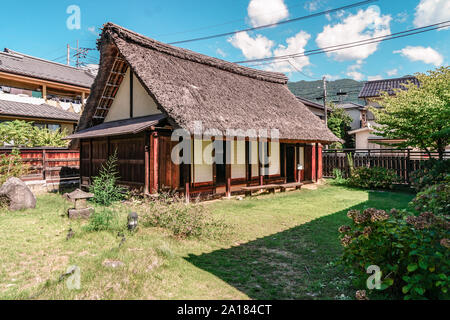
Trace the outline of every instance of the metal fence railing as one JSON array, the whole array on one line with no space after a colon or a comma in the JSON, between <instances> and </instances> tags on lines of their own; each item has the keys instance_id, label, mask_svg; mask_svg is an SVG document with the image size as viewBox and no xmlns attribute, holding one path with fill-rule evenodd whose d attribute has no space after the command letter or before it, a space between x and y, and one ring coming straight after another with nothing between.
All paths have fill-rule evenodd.
<instances>
[{"instance_id":1,"label":"metal fence railing","mask_svg":"<svg viewBox=\"0 0 450 320\"><path fill-rule=\"evenodd\" d=\"M411 173L421 168L425 162L433 158L438 159L438 153L432 153L431 156L425 152L408 149L345 149L343 150L323 150L323 171L324 177L329 178L334 177L334 169L339 169L346 179L350 174L350 161L353 161L354 168L361 167L381 167L395 171L401 183L410 184L410 177ZM450 159L450 152L446 152L444 156L446 159Z\"/></svg>"}]
</instances>

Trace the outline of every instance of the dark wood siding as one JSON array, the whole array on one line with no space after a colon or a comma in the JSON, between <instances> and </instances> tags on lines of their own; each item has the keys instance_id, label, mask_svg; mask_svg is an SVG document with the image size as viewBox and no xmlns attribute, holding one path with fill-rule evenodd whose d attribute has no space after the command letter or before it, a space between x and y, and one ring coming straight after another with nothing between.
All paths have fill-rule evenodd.
<instances>
[{"instance_id":1,"label":"dark wood siding","mask_svg":"<svg viewBox=\"0 0 450 320\"><path fill-rule=\"evenodd\" d=\"M133 187L142 188L145 182L145 134L134 136L126 136L105 138L90 140L83 140L81 143L81 169L82 185L89 185L91 182L91 178L99 174L101 167L107 160L110 155L117 151L119 179L119 183Z\"/></svg>"},{"instance_id":2,"label":"dark wood siding","mask_svg":"<svg viewBox=\"0 0 450 320\"><path fill-rule=\"evenodd\" d=\"M171 158L172 150L178 143L171 141L171 136L160 135L159 138L159 184L161 188L179 189L180 185L180 166L173 163Z\"/></svg>"}]
</instances>

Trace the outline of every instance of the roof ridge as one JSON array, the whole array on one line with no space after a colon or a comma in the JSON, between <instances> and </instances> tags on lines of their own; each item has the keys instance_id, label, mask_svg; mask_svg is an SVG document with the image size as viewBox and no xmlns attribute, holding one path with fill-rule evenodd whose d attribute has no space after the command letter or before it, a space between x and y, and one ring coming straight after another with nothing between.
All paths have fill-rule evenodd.
<instances>
[{"instance_id":1,"label":"roof ridge","mask_svg":"<svg viewBox=\"0 0 450 320\"><path fill-rule=\"evenodd\" d=\"M403 80L403 79L407 80L410 79L414 79L418 80L417 77L413 76L406 76L404 77L392 78L386 79L374 80L365 82L364 84L368 83L383 82L399 80Z\"/></svg>"},{"instance_id":2,"label":"roof ridge","mask_svg":"<svg viewBox=\"0 0 450 320\"><path fill-rule=\"evenodd\" d=\"M0 51L1 54L18 55L22 56L36 60L52 64L60 66L77 71L79 71L85 73L86 73L86 70L75 67L52 61L37 57L26 54L16 51L12 50L8 48L5 48L5 51L1 52Z\"/></svg>"},{"instance_id":3,"label":"roof ridge","mask_svg":"<svg viewBox=\"0 0 450 320\"><path fill-rule=\"evenodd\" d=\"M148 37L113 23L109 22L104 25L102 36L108 31L112 32L124 40L134 42L141 46L183 59L206 65L227 71L261 80L286 84L289 81L285 74L276 72L264 71L252 68L246 67L224 60L199 53L183 48L170 45Z\"/></svg>"}]
</instances>

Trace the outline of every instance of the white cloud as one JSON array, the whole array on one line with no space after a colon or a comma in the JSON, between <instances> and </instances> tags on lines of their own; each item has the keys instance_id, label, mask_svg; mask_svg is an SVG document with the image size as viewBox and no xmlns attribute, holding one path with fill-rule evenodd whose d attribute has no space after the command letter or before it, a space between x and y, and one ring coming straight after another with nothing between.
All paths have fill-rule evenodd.
<instances>
[{"instance_id":1,"label":"white cloud","mask_svg":"<svg viewBox=\"0 0 450 320\"><path fill-rule=\"evenodd\" d=\"M396 67L395 69L389 70L386 72L387 75L391 77L394 76L398 75L398 70Z\"/></svg>"},{"instance_id":2,"label":"white cloud","mask_svg":"<svg viewBox=\"0 0 450 320\"><path fill-rule=\"evenodd\" d=\"M360 10L357 14L348 16L341 22L334 25L329 25L325 26L322 32L317 36L316 41L317 45L321 48L357 41L370 39L370 38L382 36L390 34L390 23L393 18L389 15L381 15L377 6L372 6L365 10ZM332 57L337 61L360 60L365 59L377 51L378 47L378 43L371 44L327 53L328 56Z\"/></svg>"},{"instance_id":3,"label":"white cloud","mask_svg":"<svg viewBox=\"0 0 450 320\"><path fill-rule=\"evenodd\" d=\"M415 27L420 27L441 22L446 21L450 19L450 1L446 0L421 0L419 4L416 8L414 23ZM442 28L438 30L443 30Z\"/></svg>"},{"instance_id":4,"label":"white cloud","mask_svg":"<svg viewBox=\"0 0 450 320\"><path fill-rule=\"evenodd\" d=\"M248 7L248 15L250 22L253 27L276 23L288 17L289 13L288 9L283 0L251 0Z\"/></svg>"},{"instance_id":5,"label":"white cloud","mask_svg":"<svg viewBox=\"0 0 450 320\"><path fill-rule=\"evenodd\" d=\"M328 74L324 75L328 81L332 81L337 80L341 78L339 75L333 75Z\"/></svg>"},{"instance_id":6,"label":"white cloud","mask_svg":"<svg viewBox=\"0 0 450 320\"><path fill-rule=\"evenodd\" d=\"M319 9L322 5L323 0L310 0L312 1L307 1L304 6L305 9L311 12L311 11L315 11Z\"/></svg>"},{"instance_id":7,"label":"white cloud","mask_svg":"<svg viewBox=\"0 0 450 320\"><path fill-rule=\"evenodd\" d=\"M376 75L374 76L368 76L368 81L372 81L381 80L384 78L380 75Z\"/></svg>"},{"instance_id":8,"label":"white cloud","mask_svg":"<svg viewBox=\"0 0 450 320\"><path fill-rule=\"evenodd\" d=\"M216 53L222 57L225 57L223 58L227 57L226 51L225 53L222 49L218 48L217 47Z\"/></svg>"},{"instance_id":9,"label":"white cloud","mask_svg":"<svg viewBox=\"0 0 450 320\"><path fill-rule=\"evenodd\" d=\"M424 48L426 47L418 46L414 47L412 46L408 46L401 50L395 51L393 53L398 53L412 61L419 61L423 62L427 64L432 64L437 67L443 64L444 60L443 56L437 51L430 47Z\"/></svg>"},{"instance_id":10,"label":"white cloud","mask_svg":"<svg viewBox=\"0 0 450 320\"><path fill-rule=\"evenodd\" d=\"M256 38L251 38L247 32L242 32L236 34L232 37L227 40L230 43L236 48L240 49L243 55L248 59L257 59L266 58L272 56L271 50L274 45L273 41L261 35L257 35Z\"/></svg>"},{"instance_id":11,"label":"white cloud","mask_svg":"<svg viewBox=\"0 0 450 320\"><path fill-rule=\"evenodd\" d=\"M396 15L395 20L395 21L399 23L403 23L407 21L408 17L409 17L407 12L405 11L403 12L401 12Z\"/></svg>"},{"instance_id":12,"label":"white cloud","mask_svg":"<svg viewBox=\"0 0 450 320\"><path fill-rule=\"evenodd\" d=\"M361 73L357 71L350 71L346 73L346 75L353 79L357 81L362 81L364 79L364 75Z\"/></svg>"},{"instance_id":13,"label":"white cloud","mask_svg":"<svg viewBox=\"0 0 450 320\"><path fill-rule=\"evenodd\" d=\"M88 27L88 31L93 34L98 36L99 35L97 31L96 33L96 29L95 26L90 26L92 27Z\"/></svg>"},{"instance_id":14,"label":"white cloud","mask_svg":"<svg viewBox=\"0 0 450 320\"><path fill-rule=\"evenodd\" d=\"M304 52L309 39L311 38L311 35L304 31L300 31L299 33L292 37L286 40L287 46L283 45L279 45L274 51L274 56L282 56ZM290 58L289 61L281 61L270 65L265 69L268 70L282 72L295 72L299 70L302 71L302 69L310 64L309 57L306 56L302 57Z\"/></svg>"}]
</instances>

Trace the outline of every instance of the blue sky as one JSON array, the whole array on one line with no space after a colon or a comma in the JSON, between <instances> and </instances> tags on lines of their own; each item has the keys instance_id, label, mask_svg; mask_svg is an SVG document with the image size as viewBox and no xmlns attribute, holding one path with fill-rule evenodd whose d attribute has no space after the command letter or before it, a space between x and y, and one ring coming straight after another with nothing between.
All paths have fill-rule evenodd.
<instances>
[{"instance_id":1,"label":"blue sky","mask_svg":"<svg viewBox=\"0 0 450 320\"><path fill-rule=\"evenodd\" d=\"M76 47L76 40L80 40L80 46L94 48L99 29L105 22L110 21L163 42L170 42L236 30L290 19L354 3L359 0L236 0L230 1L206 0L186 1L176 0L154 1L129 0L125 1L82 0L60 1L27 2L21 5L11 1L4 2L0 11L0 48L6 47L20 52L63 63L67 44ZM179 45L192 50L230 61L238 61L294 53L326 46L350 42L364 38L383 35L434 23L450 20L450 0L404 0L398 1L380 0L375 3L333 14L237 35ZM329 56L323 54L260 67L269 70L285 72L292 81L317 79L327 74L329 79L352 78L358 80L399 77L408 74L427 71L441 65L448 65L450 49L450 28L385 42L375 45L346 50ZM81 30L68 30L66 23L70 15L65 12L70 5L79 6L81 14ZM98 52L91 52L89 63L94 62Z\"/></svg>"}]
</instances>

